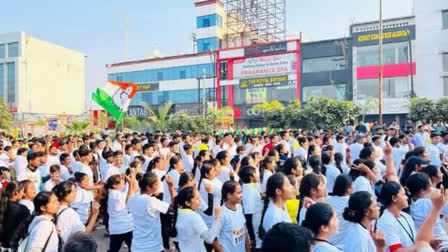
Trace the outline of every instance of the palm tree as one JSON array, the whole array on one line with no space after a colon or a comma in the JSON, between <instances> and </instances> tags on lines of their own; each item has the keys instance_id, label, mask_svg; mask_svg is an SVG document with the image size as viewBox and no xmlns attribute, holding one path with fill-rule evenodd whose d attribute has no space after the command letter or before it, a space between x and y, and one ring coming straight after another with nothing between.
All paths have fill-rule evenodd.
<instances>
[{"instance_id":1,"label":"palm tree","mask_svg":"<svg viewBox=\"0 0 448 252\"><path fill-rule=\"evenodd\" d=\"M146 103L143 102L142 105L143 106L151 112L151 116L150 118L160 131L164 132L165 130L165 123L168 117L168 114L170 110L173 105L174 104L170 102L160 105L158 109L158 113L155 112L154 108L150 105Z\"/></svg>"},{"instance_id":2,"label":"palm tree","mask_svg":"<svg viewBox=\"0 0 448 252\"><path fill-rule=\"evenodd\" d=\"M68 124L64 126L69 130L73 132L80 132L84 131L90 126L90 122L88 121L74 121L76 120L72 121Z\"/></svg>"}]
</instances>

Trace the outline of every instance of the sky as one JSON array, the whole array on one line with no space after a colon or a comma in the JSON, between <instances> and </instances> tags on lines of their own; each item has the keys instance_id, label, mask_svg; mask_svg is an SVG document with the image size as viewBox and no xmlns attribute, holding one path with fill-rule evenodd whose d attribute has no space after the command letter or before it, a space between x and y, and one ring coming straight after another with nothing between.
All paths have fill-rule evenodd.
<instances>
[{"instance_id":1,"label":"sky","mask_svg":"<svg viewBox=\"0 0 448 252\"><path fill-rule=\"evenodd\" d=\"M129 22L129 29L128 60L146 59L156 48L164 56L188 53L192 53L192 42L190 38L195 29L195 17L194 0L81 0L63 1L51 0L33 1L19 0L17 1L2 1L0 5L2 10L0 26L0 33L19 31L24 31L27 35L51 42L86 54L86 95L89 109L96 107L90 97L94 89L104 85L107 77L105 66L107 64L124 61L125 20L127 15ZM287 0L287 33L288 39L297 38L302 31L303 37L314 41L349 36L349 25L353 22L364 22L378 20L379 12L379 0ZM389 18L412 15L412 0L383 0L383 18Z\"/></svg>"}]
</instances>

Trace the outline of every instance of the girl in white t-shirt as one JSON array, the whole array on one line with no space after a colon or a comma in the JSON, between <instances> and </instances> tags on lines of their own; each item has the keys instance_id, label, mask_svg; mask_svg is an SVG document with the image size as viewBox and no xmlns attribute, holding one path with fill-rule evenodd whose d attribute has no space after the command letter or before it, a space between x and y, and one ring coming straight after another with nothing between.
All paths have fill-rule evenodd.
<instances>
[{"instance_id":1,"label":"girl in white t-shirt","mask_svg":"<svg viewBox=\"0 0 448 252\"><path fill-rule=\"evenodd\" d=\"M321 156L322 162L322 173L326 176L327 180L326 186L328 194L332 194L333 189L335 182L337 176L341 174L341 173L336 167L332 165L333 161L333 157L330 151L323 151Z\"/></svg>"},{"instance_id":2,"label":"girl in white t-shirt","mask_svg":"<svg viewBox=\"0 0 448 252\"><path fill-rule=\"evenodd\" d=\"M284 222L291 223L291 219L286 210L285 206L286 200L293 199L295 196L295 191L294 187L290 184L289 179L282 173L276 173L269 178L267 182L266 197L262 214L261 223L259 231L259 236L263 239L266 233L276 224L280 222Z\"/></svg>"},{"instance_id":3,"label":"girl in white t-shirt","mask_svg":"<svg viewBox=\"0 0 448 252\"><path fill-rule=\"evenodd\" d=\"M201 199L199 191L193 187L185 187L177 194L175 202L175 208L174 221L175 225L173 229L172 235L178 238L180 251L185 252L205 252L206 250L204 245L204 241L209 244L213 244L219 231L219 224L221 213L221 206L216 206L214 210L214 220L212 225L209 229L200 215L196 211L201 208Z\"/></svg>"},{"instance_id":4,"label":"girl in white t-shirt","mask_svg":"<svg viewBox=\"0 0 448 252\"><path fill-rule=\"evenodd\" d=\"M231 159L230 155L228 151L222 151L217 154L216 159L220 162L221 166L221 168L220 172L217 177L222 183L223 183L231 179L236 180L235 172L232 167L230 163Z\"/></svg>"},{"instance_id":5,"label":"girl in white t-shirt","mask_svg":"<svg viewBox=\"0 0 448 252\"><path fill-rule=\"evenodd\" d=\"M262 195L259 188L258 180L259 176L256 168L251 166L246 166L241 168L239 174L240 180L243 184L242 187L243 197L242 201L244 213L246 220L246 224L251 243L251 245L256 245L256 248L261 248L262 242L258 234L259 228L261 221L261 217L263 205Z\"/></svg>"},{"instance_id":6,"label":"girl in white t-shirt","mask_svg":"<svg viewBox=\"0 0 448 252\"><path fill-rule=\"evenodd\" d=\"M69 206L76 198L77 191L74 183L70 181L64 181L54 187L53 191L58 198L61 205L59 210L57 214L56 223L56 227L58 228L60 237L63 241L65 243L71 235L77 232L84 232L91 233L96 223L99 213L99 205L97 202L93 202L91 209L91 215L88 223L86 227L75 210Z\"/></svg>"},{"instance_id":7,"label":"girl in white t-shirt","mask_svg":"<svg viewBox=\"0 0 448 252\"><path fill-rule=\"evenodd\" d=\"M261 192L264 193L266 192L266 185L269 178L269 177L273 175L275 167L276 167L276 163L273 157L269 156L266 156L261 163L260 168L259 175L260 173L260 178Z\"/></svg>"},{"instance_id":8,"label":"girl in white t-shirt","mask_svg":"<svg viewBox=\"0 0 448 252\"><path fill-rule=\"evenodd\" d=\"M422 172L411 175L407 180L407 184L406 186L410 194L411 200L410 209L410 213L415 223L416 230L419 230L426 218L430 214L432 207L432 202L430 198L430 195L433 190L431 185L431 181L428 175ZM437 220L433 229L433 236L437 237L441 240L440 249L444 249L448 248L448 236L444 228L444 224L440 216ZM445 205L440 214L445 215L448 213L448 206Z\"/></svg>"},{"instance_id":9,"label":"girl in white t-shirt","mask_svg":"<svg viewBox=\"0 0 448 252\"><path fill-rule=\"evenodd\" d=\"M243 194L241 186L236 181L226 181L222 188L222 195L223 203L220 224L220 228L218 236L218 242L221 246L223 251L228 251L241 252L250 251L249 239L246 226L246 220L244 216L243 209L241 205Z\"/></svg>"},{"instance_id":10,"label":"girl in white t-shirt","mask_svg":"<svg viewBox=\"0 0 448 252\"><path fill-rule=\"evenodd\" d=\"M308 207L316 202L321 201L327 196L326 187L326 183L324 175L319 175L313 172L304 176L301 183L299 190L300 194L300 198L298 214L297 218L298 218L297 222L300 226L305 217L306 213Z\"/></svg>"},{"instance_id":11,"label":"girl in white t-shirt","mask_svg":"<svg viewBox=\"0 0 448 252\"><path fill-rule=\"evenodd\" d=\"M110 240L109 251L112 252L119 251L124 241L130 249L132 242L132 232L134 228L132 215L127 211L126 204L130 197L137 191L136 170L131 168L129 177L122 175L113 175L107 180L106 187L106 193L107 193L103 202L106 206L101 207L107 208L107 212L109 216L109 226ZM129 185L126 188L125 182Z\"/></svg>"},{"instance_id":12,"label":"girl in white t-shirt","mask_svg":"<svg viewBox=\"0 0 448 252\"><path fill-rule=\"evenodd\" d=\"M140 181L139 184L141 195L136 195L130 198L127 203L127 207L130 213L132 214L134 222L134 228L132 242L131 251L135 252L158 251L162 251L163 249L160 214L166 214L170 204L160 200L157 198L161 184L156 174L152 173L146 173ZM169 184L170 194L174 194L174 188L173 179L167 176L166 180Z\"/></svg>"},{"instance_id":13,"label":"girl in white t-shirt","mask_svg":"<svg viewBox=\"0 0 448 252\"><path fill-rule=\"evenodd\" d=\"M20 182L22 188L23 186L24 190L24 194L23 198L19 201L19 203L27 207L31 215L34 211L34 207L33 200L36 195L36 187L34 183L30 180L24 180Z\"/></svg>"},{"instance_id":14,"label":"girl in white t-shirt","mask_svg":"<svg viewBox=\"0 0 448 252\"><path fill-rule=\"evenodd\" d=\"M338 231L339 220L338 219L337 214L334 210L329 204L323 203L316 203L309 207L302 225L312 231L314 235L313 244L313 251L318 252L338 252L342 250L337 247L329 241L330 235L335 235Z\"/></svg>"},{"instance_id":15,"label":"girl in white t-shirt","mask_svg":"<svg viewBox=\"0 0 448 252\"><path fill-rule=\"evenodd\" d=\"M378 220L380 211L375 197L366 191L359 191L350 196L347 208L345 208L343 215L344 219L349 222L345 231L344 244L344 251L349 252L369 252L384 251L385 247L384 233L377 231L373 233L370 231L373 229L372 225L373 221Z\"/></svg>"},{"instance_id":16,"label":"girl in white t-shirt","mask_svg":"<svg viewBox=\"0 0 448 252\"><path fill-rule=\"evenodd\" d=\"M198 184L198 189L200 193L202 199L208 199L208 193L205 186L207 184L212 186L213 201L213 205L216 206L220 205L221 201L221 193L222 185L221 181L217 179L217 175L220 171L220 163L216 159L212 159L203 163L201 170L201 178ZM201 211L200 213L209 228L213 222L213 215L208 215Z\"/></svg>"},{"instance_id":17,"label":"girl in white t-shirt","mask_svg":"<svg viewBox=\"0 0 448 252\"><path fill-rule=\"evenodd\" d=\"M90 214L90 207L94 199L93 191L84 189L89 186L89 178L87 174L80 172L75 172L74 176L76 184L76 191L77 191L75 199L70 205L78 214L83 224L87 224L87 221Z\"/></svg>"},{"instance_id":18,"label":"girl in white t-shirt","mask_svg":"<svg viewBox=\"0 0 448 252\"><path fill-rule=\"evenodd\" d=\"M354 192L365 191L369 192L371 195L375 196L374 186L377 181L377 177L376 175L378 171L375 162L368 160L359 161L361 160L355 160L354 164L364 168L358 171L352 170L351 174L359 174L359 176L355 179L354 184ZM366 166L369 169L365 169Z\"/></svg>"}]
</instances>

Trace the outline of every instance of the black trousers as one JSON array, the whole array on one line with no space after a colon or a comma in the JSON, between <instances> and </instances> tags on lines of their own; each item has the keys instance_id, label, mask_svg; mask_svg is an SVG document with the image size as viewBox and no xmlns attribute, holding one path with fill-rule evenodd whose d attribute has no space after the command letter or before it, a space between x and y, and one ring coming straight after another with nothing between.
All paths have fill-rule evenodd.
<instances>
[{"instance_id":1,"label":"black trousers","mask_svg":"<svg viewBox=\"0 0 448 252\"><path fill-rule=\"evenodd\" d=\"M123 242L125 242L128 247L129 251L131 251L131 246L133 235L132 231L127 233L114 235L110 235L110 246L108 252L119 252L119 251L121 248Z\"/></svg>"},{"instance_id":2,"label":"black trousers","mask_svg":"<svg viewBox=\"0 0 448 252\"><path fill-rule=\"evenodd\" d=\"M173 220L173 215L172 215L168 213L164 214L160 214L161 222L161 230L163 243L163 247L166 249L168 249L170 248L169 241L171 229L171 225Z\"/></svg>"}]
</instances>

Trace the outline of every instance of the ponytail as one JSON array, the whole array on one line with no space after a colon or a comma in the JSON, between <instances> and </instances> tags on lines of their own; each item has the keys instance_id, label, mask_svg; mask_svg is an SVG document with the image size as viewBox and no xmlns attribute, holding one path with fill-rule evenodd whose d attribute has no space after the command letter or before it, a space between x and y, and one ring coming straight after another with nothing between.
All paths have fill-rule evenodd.
<instances>
[{"instance_id":1,"label":"ponytail","mask_svg":"<svg viewBox=\"0 0 448 252\"><path fill-rule=\"evenodd\" d=\"M178 155L176 155L172 157L171 158L169 162L169 168L167 172L161 179L162 183L165 180L166 176L171 170L175 169L174 166L180 162L182 160L180 156Z\"/></svg>"},{"instance_id":2,"label":"ponytail","mask_svg":"<svg viewBox=\"0 0 448 252\"><path fill-rule=\"evenodd\" d=\"M343 157L342 153L338 153L340 152L336 153L335 154L334 158L336 167L340 172L342 174L344 173L342 167L341 162L343 161Z\"/></svg>"},{"instance_id":3,"label":"ponytail","mask_svg":"<svg viewBox=\"0 0 448 252\"><path fill-rule=\"evenodd\" d=\"M264 230L263 225L264 218L269 204L269 200L274 200L276 195L276 190L282 188L284 181L284 180L286 176L282 173L278 173L271 175L268 180L266 186L266 196L262 213L262 216L259 228L259 238L264 239L267 230Z\"/></svg>"},{"instance_id":4,"label":"ponytail","mask_svg":"<svg viewBox=\"0 0 448 252\"><path fill-rule=\"evenodd\" d=\"M121 182L121 175L117 174L111 176L107 179L106 184L103 189L103 193L102 191L103 196L100 203L100 211L103 215L104 217L107 213L108 205L108 195L110 190L113 189L113 186Z\"/></svg>"},{"instance_id":5,"label":"ponytail","mask_svg":"<svg viewBox=\"0 0 448 252\"><path fill-rule=\"evenodd\" d=\"M7 203L8 203L10 197L11 197L16 193L23 189L18 182L14 181L12 181L8 183L8 184L5 188L1 189L0 204L0 237L2 237L4 232L5 231L7 232L8 230L3 230L4 219L7 217L6 214Z\"/></svg>"},{"instance_id":6,"label":"ponytail","mask_svg":"<svg viewBox=\"0 0 448 252\"><path fill-rule=\"evenodd\" d=\"M190 207L186 206L185 202L189 201L193 198L195 190L193 187L186 187L179 191L179 192L175 198L174 201L173 221L171 224L170 231L169 235L172 237L176 237L177 235L176 223L177 223L178 212L179 208L188 208Z\"/></svg>"},{"instance_id":7,"label":"ponytail","mask_svg":"<svg viewBox=\"0 0 448 252\"><path fill-rule=\"evenodd\" d=\"M202 180L213 170L213 166L212 162L208 161L203 163L201 169L201 175L200 179L198 183L198 190L200 190Z\"/></svg>"}]
</instances>

